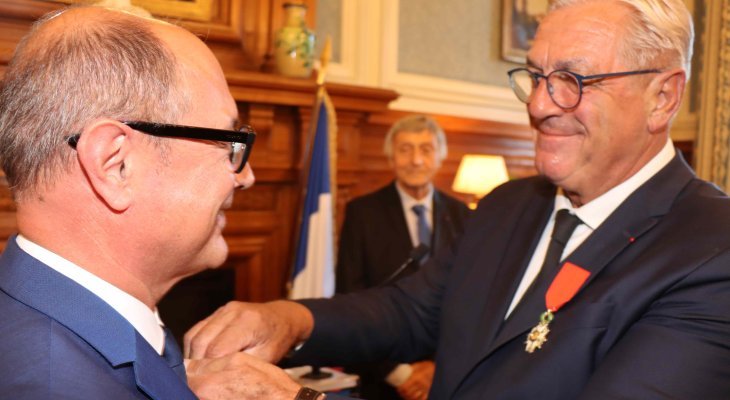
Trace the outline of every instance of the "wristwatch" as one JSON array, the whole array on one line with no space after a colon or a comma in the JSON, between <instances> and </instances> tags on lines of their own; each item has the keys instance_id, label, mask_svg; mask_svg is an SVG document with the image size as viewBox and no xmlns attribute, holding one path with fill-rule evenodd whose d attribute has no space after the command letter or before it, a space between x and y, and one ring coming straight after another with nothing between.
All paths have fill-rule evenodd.
<instances>
[{"instance_id":1,"label":"wristwatch","mask_svg":"<svg viewBox=\"0 0 730 400\"><path fill-rule=\"evenodd\" d=\"M326 400L326 394L307 387L301 387L296 396L293 400Z\"/></svg>"}]
</instances>

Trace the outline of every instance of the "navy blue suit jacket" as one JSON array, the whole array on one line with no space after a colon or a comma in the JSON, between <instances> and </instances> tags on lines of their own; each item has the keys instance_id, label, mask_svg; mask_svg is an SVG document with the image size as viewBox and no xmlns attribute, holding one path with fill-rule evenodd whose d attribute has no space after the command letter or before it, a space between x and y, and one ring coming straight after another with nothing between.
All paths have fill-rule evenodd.
<instances>
[{"instance_id":1,"label":"navy blue suit jacket","mask_svg":"<svg viewBox=\"0 0 730 400\"><path fill-rule=\"evenodd\" d=\"M16 399L196 399L186 384L120 314L91 292L30 256L19 248L12 236L0 260L0 373L0 397Z\"/></svg>"},{"instance_id":2,"label":"navy blue suit jacket","mask_svg":"<svg viewBox=\"0 0 730 400\"><path fill-rule=\"evenodd\" d=\"M407 260L414 246L410 236L400 197L394 181L376 191L354 199L347 203L344 222L340 235L336 275L336 293L347 293L375 286L382 283ZM464 221L470 212L465 204L434 188L432 214L433 226L431 254L437 249L448 245L463 232ZM419 268L418 262L412 262L398 277L408 276Z\"/></svg>"},{"instance_id":3,"label":"navy blue suit jacket","mask_svg":"<svg viewBox=\"0 0 730 400\"><path fill-rule=\"evenodd\" d=\"M312 337L298 353L295 361L344 363L349 360L390 358L408 361L436 351L436 371L430 399L704 399L730 399L730 201L717 187L697 179L678 154L668 165L628 197L566 260L591 272L589 279L570 302L556 313L546 345L532 354L525 353L524 339L545 309L544 293L527 294L507 320L503 318L554 206L555 186L539 177L509 182L485 197L467 223L464 236L450 252L440 252L415 274L389 287L336 297L332 300L312 300L304 302L314 313L315 325Z\"/></svg>"}]
</instances>

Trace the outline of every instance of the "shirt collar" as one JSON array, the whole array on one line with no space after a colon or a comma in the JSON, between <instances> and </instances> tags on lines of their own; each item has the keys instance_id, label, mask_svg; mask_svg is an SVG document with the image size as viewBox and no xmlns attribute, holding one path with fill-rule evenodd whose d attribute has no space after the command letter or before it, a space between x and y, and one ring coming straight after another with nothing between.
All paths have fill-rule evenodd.
<instances>
[{"instance_id":1,"label":"shirt collar","mask_svg":"<svg viewBox=\"0 0 730 400\"><path fill-rule=\"evenodd\" d=\"M434 192L433 185L429 183L429 190L426 196L422 199L418 200L414 198L401 188L400 184L396 180L395 186L398 193L401 199L404 209L409 210L415 205L419 204L424 205L427 211L433 210L433 196Z\"/></svg>"},{"instance_id":2,"label":"shirt collar","mask_svg":"<svg viewBox=\"0 0 730 400\"><path fill-rule=\"evenodd\" d=\"M164 333L161 327L162 323L157 310L152 310L139 300L106 281L64 258L33 242L19 234L16 239L17 245L28 254L53 269L82 286L106 302L128 321L153 348L161 355L164 347Z\"/></svg>"},{"instance_id":3,"label":"shirt collar","mask_svg":"<svg viewBox=\"0 0 730 400\"><path fill-rule=\"evenodd\" d=\"M594 230L606 220L616 208L637 189L646 182L668 164L675 157L675 150L672 142L669 138L660 152L656 155L643 167L631 177L590 202L578 208L574 208L560 187L556 195L555 206L555 211L562 209L567 209L580 218L583 223L593 230Z\"/></svg>"}]
</instances>

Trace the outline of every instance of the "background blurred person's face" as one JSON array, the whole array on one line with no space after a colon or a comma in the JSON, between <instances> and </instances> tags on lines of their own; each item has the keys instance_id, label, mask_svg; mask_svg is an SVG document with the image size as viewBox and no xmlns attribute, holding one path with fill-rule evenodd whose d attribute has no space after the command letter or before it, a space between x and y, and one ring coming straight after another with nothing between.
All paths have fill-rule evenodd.
<instances>
[{"instance_id":1,"label":"background blurred person's face","mask_svg":"<svg viewBox=\"0 0 730 400\"><path fill-rule=\"evenodd\" d=\"M423 130L416 132L401 131L395 134L392 142L393 155L390 161L395 173L396 179L400 185L407 189L415 190L422 189L428 186L441 165L441 161L438 154L438 144L435 135L428 130Z\"/></svg>"},{"instance_id":2,"label":"background blurred person's face","mask_svg":"<svg viewBox=\"0 0 730 400\"><path fill-rule=\"evenodd\" d=\"M577 193L584 203L593 199L628 178L644 165L651 142L660 139L648 133L647 125L649 102L646 94L647 80L653 79L651 74L601 80L584 86L581 102L574 109L562 109L552 101L542 79L528 107L531 124L536 133L536 167L540 173L568 192ZM596 2L561 9L549 14L541 23L533 45L528 55L528 64L535 70L546 75L555 70L564 69L583 75L628 71L636 68L620 59L619 54L621 42L627 33L624 28L629 15L626 7L613 2ZM662 68L660 64L641 68Z\"/></svg>"}]
</instances>

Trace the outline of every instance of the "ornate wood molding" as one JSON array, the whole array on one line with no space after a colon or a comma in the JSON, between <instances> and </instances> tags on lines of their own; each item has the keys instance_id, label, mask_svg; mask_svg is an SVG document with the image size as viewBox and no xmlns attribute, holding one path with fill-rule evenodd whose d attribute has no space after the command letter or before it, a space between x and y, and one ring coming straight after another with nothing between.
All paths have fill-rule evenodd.
<instances>
[{"instance_id":1,"label":"ornate wood molding","mask_svg":"<svg viewBox=\"0 0 730 400\"><path fill-rule=\"evenodd\" d=\"M705 79L702 86L702 115L698 137L697 156L697 170L700 177L707 179L717 184L726 191L730 191L730 0L708 1L707 10L708 19L703 39L706 44L703 57L704 65L703 75Z\"/></svg>"}]
</instances>

